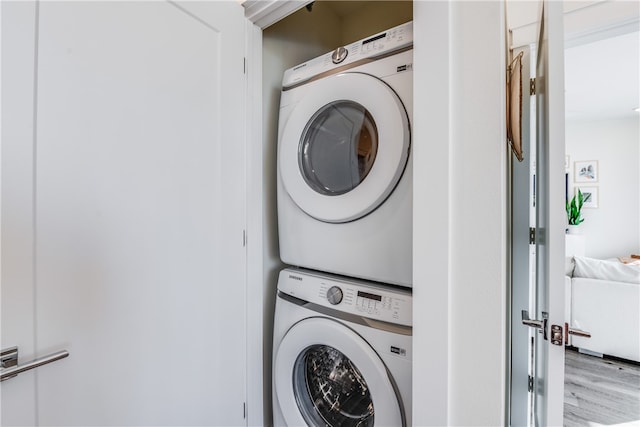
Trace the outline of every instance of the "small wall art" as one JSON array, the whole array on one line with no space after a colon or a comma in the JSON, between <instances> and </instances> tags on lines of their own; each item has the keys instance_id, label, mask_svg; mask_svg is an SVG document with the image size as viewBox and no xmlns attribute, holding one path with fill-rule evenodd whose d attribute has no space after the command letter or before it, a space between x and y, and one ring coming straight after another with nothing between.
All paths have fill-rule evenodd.
<instances>
[{"instance_id":1,"label":"small wall art","mask_svg":"<svg viewBox=\"0 0 640 427\"><path fill-rule=\"evenodd\" d=\"M599 208L599 188L596 186L590 187L592 186L576 186L574 191L577 196L578 188L582 192L584 204L583 205L584 208Z\"/></svg>"},{"instance_id":2,"label":"small wall art","mask_svg":"<svg viewBox=\"0 0 640 427\"><path fill-rule=\"evenodd\" d=\"M587 161L578 161L574 162L574 181L577 183L586 183L598 182L599 175L598 164L598 160L591 160Z\"/></svg>"}]
</instances>

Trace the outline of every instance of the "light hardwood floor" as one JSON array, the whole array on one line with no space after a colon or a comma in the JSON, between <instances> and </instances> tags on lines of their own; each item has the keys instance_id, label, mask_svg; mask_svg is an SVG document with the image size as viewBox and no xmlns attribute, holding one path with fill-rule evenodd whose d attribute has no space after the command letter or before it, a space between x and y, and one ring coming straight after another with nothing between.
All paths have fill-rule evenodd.
<instances>
[{"instance_id":1,"label":"light hardwood floor","mask_svg":"<svg viewBox=\"0 0 640 427\"><path fill-rule=\"evenodd\" d=\"M640 364L633 363L617 359L602 358L581 354L573 349L567 349L565 359L564 425L568 427L579 426L615 425L640 426Z\"/></svg>"}]
</instances>

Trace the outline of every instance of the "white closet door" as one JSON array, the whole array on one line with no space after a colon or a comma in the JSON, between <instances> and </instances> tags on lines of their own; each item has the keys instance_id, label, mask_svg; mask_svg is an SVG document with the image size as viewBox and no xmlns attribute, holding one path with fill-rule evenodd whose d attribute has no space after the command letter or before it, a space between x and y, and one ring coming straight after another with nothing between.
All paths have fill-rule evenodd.
<instances>
[{"instance_id":1,"label":"white closet door","mask_svg":"<svg viewBox=\"0 0 640 427\"><path fill-rule=\"evenodd\" d=\"M1 193L1 244L0 345L1 349L18 346L21 355L33 356L35 351L34 332L35 315L34 311L33 260L33 162L34 58L36 6L34 2L10 2L4 1L0 3L1 23L1 81L0 85L1 105ZM36 425L34 374L33 370L20 375L20 381L10 380L0 383L0 426L24 425L31 426Z\"/></svg>"},{"instance_id":2,"label":"white closet door","mask_svg":"<svg viewBox=\"0 0 640 427\"><path fill-rule=\"evenodd\" d=\"M565 309L564 305L565 237L564 231L566 222L564 185L565 131L564 110L564 19L562 2L543 0L538 30L536 70L536 179L537 183L536 204L536 257L535 302L529 305L536 307L535 319L549 319L544 325L549 339L540 339L545 334L535 333L536 339L534 345L533 404L532 408L535 425L553 426L563 424L565 348L563 341L553 343L553 329L565 331Z\"/></svg>"},{"instance_id":3,"label":"white closet door","mask_svg":"<svg viewBox=\"0 0 640 427\"><path fill-rule=\"evenodd\" d=\"M246 363L244 209L244 19L241 5L233 2L184 3L154 2L40 2L37 20L36 85L32 171L33 185L23 196L33 201L33 269L22 271L32 281L33 309L36 356L67 348L70 357L38 369L35 375L21 375L3 383L3 400L23 381L30 381L36 392L35 418L40 425L245 425L244 415ZM12 253L14 242L5 240L3 228L3 259ZM31 423L34 415L8 414L6 418ZM12 177L3 176L3 211L5 190Z\"/></svg>"}]
</instances>

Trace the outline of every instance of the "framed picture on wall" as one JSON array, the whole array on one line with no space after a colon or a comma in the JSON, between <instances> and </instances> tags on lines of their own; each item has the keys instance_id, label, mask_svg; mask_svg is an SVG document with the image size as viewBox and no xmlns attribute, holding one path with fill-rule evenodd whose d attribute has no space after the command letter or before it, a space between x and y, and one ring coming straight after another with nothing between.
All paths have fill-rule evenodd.
<instances>
[{"instance_id":1,"label":"framed picture on wall","mask_svg":"<svg viewBox=\"0 0 640 427\"><path fill-rule=\"evenodd\" d=\"M597 160L591 160L587 161L578 161L574 162L574 181L577 183L593 182L597 182L599 177L598 162Z\"/></svg>"},{"instance_id":2,"label":"framed picture on wall","mask_svg":"<svg viewBox=\"0 0 640 427\"><path fill-rule=\"evenodd\" d=\"M583 205L584 208L599 208L599 194L598 190L599 190L597 186L578 186L574 189L576 196L578 193L578 188L582 192L584 204Z\"/></svg>"}]
</instances>

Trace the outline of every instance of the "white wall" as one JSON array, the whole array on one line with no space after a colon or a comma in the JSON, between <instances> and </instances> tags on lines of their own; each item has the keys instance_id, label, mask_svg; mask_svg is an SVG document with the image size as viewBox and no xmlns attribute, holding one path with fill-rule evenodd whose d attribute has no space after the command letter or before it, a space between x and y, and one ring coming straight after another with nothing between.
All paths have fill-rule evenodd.
<instances>
[{"instance_id":1,"label":"white wall","mask_svg":"<svg viewBox=\"0 0 640 427\"><path fill-rule=\"evenodd\" d=\"M592 121L571 121L566 123L566 152L570 157L569 180L569 196L573 196L575 185L594 186L599 189L599 207L594 209L583 209L584 222L580 226L581 232L586 238L585 256L603 259L640 253L640 133L640 117L633 117L625 119ZM594 183L574 183L574 162L583 160L597 160L599 167L598 181Z\"/></svg>"}]
</instances>

